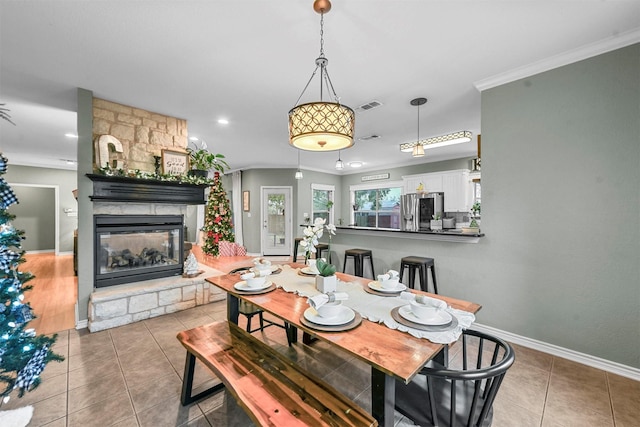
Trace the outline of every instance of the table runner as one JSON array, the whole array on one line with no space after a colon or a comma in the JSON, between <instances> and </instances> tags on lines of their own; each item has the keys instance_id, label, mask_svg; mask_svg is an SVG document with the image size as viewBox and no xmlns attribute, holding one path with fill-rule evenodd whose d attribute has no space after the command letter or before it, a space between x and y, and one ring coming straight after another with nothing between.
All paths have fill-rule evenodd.
<instances>
[{"instance_id":1,"label":"table runner","mask_svg":"<svg viewBox=\"0 0 640 427\"><path fill-rule=\"evenodd\" d=\"M445 310L458 319L458 326L452 330L439 332L428 332L405 326L395 321L391 315L391 309L400 306L407 305L408 301L402 299L398 296L392 297L383 297L367 293L360 284L338 280L337 287L337 292L345 292L349 294L349 300L342 301L344 305L358 312L364 318L374 322L381 323L391 329L396 329L408 333L417 338L424 338L438 344L448 344L457 340L464 329L468 328L475 320L474 314L449 307ZM281 275L273 279L277 286L288 292L295 293L304 297L311 297L320 293L315 287L315 276L302 276L298 274L298 270L284 264Z\"/></svg>"}]
</instances>

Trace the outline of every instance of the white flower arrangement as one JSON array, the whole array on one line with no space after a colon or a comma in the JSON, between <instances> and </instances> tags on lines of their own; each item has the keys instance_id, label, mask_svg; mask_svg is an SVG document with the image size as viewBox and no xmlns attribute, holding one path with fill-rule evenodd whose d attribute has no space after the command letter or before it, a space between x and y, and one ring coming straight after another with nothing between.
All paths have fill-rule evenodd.
<instances>
[{"instance_id":1,"label":"white flower arrangement","mask_svg":"<svg viewBox=\"0 0 640 427\"><path fill-rule=\"evenodd\" d=\"M303 232L304 236L300 244L304 250L305 255L305 259L309 259L313 253L317 253L316 246L319 240L323 235L325 228L329 235L329 252L330 250L331 236L335 234L336 228L334 224L326 224L326 220L323 218L316 218L313 225L306 226Z\"/></svg>"}]
</instances>

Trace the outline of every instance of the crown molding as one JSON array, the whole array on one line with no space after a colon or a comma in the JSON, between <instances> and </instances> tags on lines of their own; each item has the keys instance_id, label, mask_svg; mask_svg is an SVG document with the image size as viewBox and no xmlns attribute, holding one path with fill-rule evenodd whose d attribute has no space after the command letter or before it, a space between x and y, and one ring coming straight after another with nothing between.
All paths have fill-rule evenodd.
<instances>
[{"instance_id":1,"label":"crown molding","mask_svg":"<svg viewBox=\"0 0 640 427\"><path fill-rule=\"evenodd\" d=\"M640 42L640 28L638 28L568 51L562 53L491 77L474 82L474 85L480 92L508 83L553 69L583 60Z\"/></svg>"}]
</instances>

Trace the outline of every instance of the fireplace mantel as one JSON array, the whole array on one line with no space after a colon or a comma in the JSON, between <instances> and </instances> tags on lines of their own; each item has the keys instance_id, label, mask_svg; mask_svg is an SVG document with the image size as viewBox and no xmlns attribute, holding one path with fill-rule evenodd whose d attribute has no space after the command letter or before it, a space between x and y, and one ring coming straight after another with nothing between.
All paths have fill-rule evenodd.
<instances>
[{"instance_id":1,"label":"fireplace mantel","mask_svg":"<svg viewBox=\"0 0 640 427\"><path fill-rule=\"evenodd\" d=\"M163 203L187 204L189 205L206 204L205 194L206 184L201 185L133 178L127 177L119 177L95 174L86 174L87 177L93 181L93 195L89 197L92 201L109 202Z\"/></svg>"}]
</instances>

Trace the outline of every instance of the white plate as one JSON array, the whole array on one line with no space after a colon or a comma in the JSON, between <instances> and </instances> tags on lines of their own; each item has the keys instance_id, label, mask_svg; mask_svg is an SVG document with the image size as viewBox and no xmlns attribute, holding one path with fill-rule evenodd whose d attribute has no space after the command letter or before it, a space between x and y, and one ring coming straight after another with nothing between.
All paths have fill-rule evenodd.
<instances>
[{"instance_id":1,"label":"white plate","mask_svg":"<svg viewBox=\"0 0 640 427\"><path fill-rule=\"evenodd\" d=\"M305 319L313 323L326 326L341 325L351 322L355 317L355 312L350 308L345 306L341 306L339 312L336 316L330 317L325 317L319 316L318 312L314 308L310 307L305 310L303 314Z\"/></svg>"},{"instance_id":2,"label":"white plate","mask_svg":"<svg viewBox=\"0 0 640 427\"><path fill-rule=\"evenodd\" d=\"M409 305L406 305L399 308L398 312L400 316L409 321L423 325L433 326L444 325L452 321L452 315L443 310L440 310L435 313L438 315L433 318L427 319L422 319L413 314Z\"/></svg>"},{"instance_id":3,"label":"white plate","mask_svg":"<svg viewBox=\"0 0 640 427\"><path fill-rule=\"evenodd\" d=\"M369 288L379 292L390 293L394 293L403 291L407 289L407 288L404 284L400 283L394 288L383 288L380 282L376 281L373 281L368 283Z\"/></svg>"},{"instance_id":4,"label":"white plate","mask_svg":"<svg viewBox=\"0 0 640 427\"><path fill-rule=\"evenodd\" d=\"M301 269L301 272L308 275L317 275L320 273L316 272L314 272L309 268L311 267L305 267Z\"/></svg>"},{"instance_id":5,"label":"white plate","mask_svg":"<svg viewBox=\"0 0 640 427\"><path fill-rule=\"evenodd\" d=\"M246 291L256 291L263 290L271 286L273 282L269 281L264 281L266 282L262 285L257 287L248 287L246 283L246 281L240 281L233 285L236 290L248 292Z\"/></svg>"}]
</instances>

